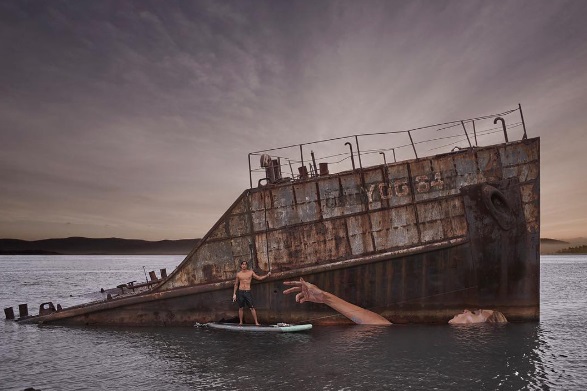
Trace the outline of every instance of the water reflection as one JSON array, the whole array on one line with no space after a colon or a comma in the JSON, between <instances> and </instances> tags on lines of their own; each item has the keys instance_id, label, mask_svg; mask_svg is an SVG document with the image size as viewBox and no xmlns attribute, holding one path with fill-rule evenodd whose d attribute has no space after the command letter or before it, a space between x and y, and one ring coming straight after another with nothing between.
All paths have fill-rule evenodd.
<instances>
[{"instance_id":1,"label":"water reflection","mask_svg":"<svg viewBox=\"0 0 587 391\"><path fill-rule=\"evenodd\" d=\"M582 390L587 382L587 331L586 327L587 288L582 282L587 273L587 261L542 264L541 322L524 324L451 326L447 325L339 326L317 326L308 333L276 334L235 333L201 328L86 328L22 325L11 322L0 322L0 388L17 390L32 386L45 390L111 389L118 388L151 390L170 389L178 390L209 389L291 390L308 389L338 390L405 389L549 389ZM16 283L9 275L0 273L0 280L5 288L0 296L12 301ZM58 291L43 292L43 297L54 297Z\"/></svg>"},{"instance_id":2,"label":"water reflection","mask_svg":"<svg viewBox=\"0 0 587 391\"><path fill-rule=\"evenodd\" d=\"M306 333L288 334L239 333L199 328L86 328L22 325L6 321L3 331L11 342L2 354L3 359L26 359L10 363L13 372L27 375L17 384L47 389L78 389L81 378L87 388L109 386L148 389L224 389L283 390L304 388L325 390L403 388L424 389L457 387L463 389L547 389L564 383L567 390L579 384L580 376L570 374L561 367L558 352L551 344L551 332L535 324L526 324L451 326L447 325L355 326L318 326ZM35 352L23 357L25 351Z\"/></svg>"},{"instance_id":3,"label":"water reflection","mask_svg":"<svg viewBox=\"0 0 587 391\"><path fill-rule=\"evenodd\" d=\"M472 327L432 326L393 326L389 327L349 326L331 326L315 327L310 333L288 334L271 334L239 333L202 329L184 329L120 330L107 333L98 329L96 339L114 338L128 350L140 349L147 364L157 362L164 367L167 379L177 385L206 388L238 389L246 382L248 389L293 389L302 385L309 388L340 389L403 388L407 383L414 388L448 387L494 389L520 389L530 386L549 387L541 358L537 325L476 325Z\"/></svg>"}]
</instances>

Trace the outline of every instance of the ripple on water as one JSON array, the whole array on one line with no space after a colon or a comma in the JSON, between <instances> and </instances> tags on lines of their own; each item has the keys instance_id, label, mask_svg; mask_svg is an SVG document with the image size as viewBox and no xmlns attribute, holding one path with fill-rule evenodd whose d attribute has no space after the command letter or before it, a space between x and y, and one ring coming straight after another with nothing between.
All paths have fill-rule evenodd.
<instances>
[{"instance_id":1,"label":"ripple on water","mask_svg":"<svg viewBox=\"0 0 587 391\"><path fill-rule=\"evenodd\" d=\"M587 338L585 309L587 305L587 257L559 261L550 259L543 264L541 272L541 322L533 323L466 327L418 325L379 327L360 326L316 327L309 333L270 335L221 332L204 328L86 328L22 325L11 322L0 322L0 383L2 388L19 390L31 386L45 390L110 389L119 388L149 390L238 389L265 390L301 390L442 389L549 389L582 390L587 381ZM41 262L41 269L36 269L34 260L17 264L18 273L4 273L11 265L0 261L0 298L5 307L24 301L40 303L70 290L81 292L88 283L88 271L111 268L115 270L137 270L139 277L149 259L125 258L126 266L120 267L121 260L95 257L78 264L66 259L55 263ZM104 277L103 286L115 286L119 273L91 273L92 278ZM24 281L37 281L50 275L60 277L39 285L21 284L16 276L29 275ZM60 267L69 269L68 273L58 273ZM138 277L124 275L129 281ZM15 296L13 292L20 292L26 296Z\"/></svg>"}]
</instances>

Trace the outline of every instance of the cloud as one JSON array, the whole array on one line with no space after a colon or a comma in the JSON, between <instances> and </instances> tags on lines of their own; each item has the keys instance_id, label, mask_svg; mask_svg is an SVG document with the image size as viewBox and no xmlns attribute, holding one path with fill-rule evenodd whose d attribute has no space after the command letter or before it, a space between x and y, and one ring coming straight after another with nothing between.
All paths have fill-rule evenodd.
<instances>
[{"instance_id":1,"label":"cloud","mask_svg":"<svg viewBox=\"0 0 587 391\"><path fill-rule=\"evenodd\" d=\"M555 237L559 224L585 208L575 186L576 167L583 167L586 92L587 45L586 2L574 0L497 2L475 1L374 1L274 2L149 1L51 2L2 2L0 6L0 44L6 54L0 64L0 235L37 238L78 229L77 235L106 235L157 239L202 236L249 183L247 152L350 134L399 130L502 111L522 103L530 136L542 136L543 226ZM552 206L558 188L570 197L564 207ZM343 141L331 151L316 145L316 154L322 157L345 149ZM62 227L64 231L50 229L52 223Z\"/></svg>"}]
</instances>

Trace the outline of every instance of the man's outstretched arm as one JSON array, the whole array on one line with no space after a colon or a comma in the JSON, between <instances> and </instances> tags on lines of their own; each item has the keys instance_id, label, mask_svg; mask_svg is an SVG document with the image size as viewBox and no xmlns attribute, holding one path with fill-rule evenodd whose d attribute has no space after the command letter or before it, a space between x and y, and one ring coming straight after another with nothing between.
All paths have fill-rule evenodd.
<instances>
[{"instance_id":1,"label":"man's outstretched arm","mask_svg":"<svg viewBox=\"0 0 587 391\"><path fill-rule=\"evenodd\" d=\"M257 280L263 280L270 276L271 274L270 270L268 273L263 276L260 276L253 272L253 278L255 278Z\"/></svg>"}]
</instances>

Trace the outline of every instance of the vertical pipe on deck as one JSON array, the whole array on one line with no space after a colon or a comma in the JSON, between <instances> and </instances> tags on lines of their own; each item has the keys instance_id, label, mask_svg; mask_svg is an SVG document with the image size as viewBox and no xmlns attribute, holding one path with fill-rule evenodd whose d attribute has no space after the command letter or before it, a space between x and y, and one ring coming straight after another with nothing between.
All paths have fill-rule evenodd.
<instances>
[{"instance_id":1,"label":"vertical pipe on deck","mask_svg":"<svg viewBox=\"0 0 587 391\"><path fill-rule=\"evenodd\" d=\"M506 143L509 143L505 121L502 117L496 117L493 122L496 125L499 120L502 124L502 126Z\"/></svg>"},{"instance_id":2,"label":"vertical pipe on deck","mask_svg":"<svg viewBox=\"0 0 587 391\"><path fill-rule=\"evenodd\" d=\"M353 171L355 170L355 165L353 151L352 144L350 142L346 142L345 145L348 145L350 149L350 154L351 160Z\"/></svg>"},{"instance_id":3,"label":"vertical pipe on deck","mask_svg":"<svg viewBox=\"0 0 587 391\"><path fill-rule=\"evenodd\" d=\"M301 144L300 144L300 150L301 164L303 167L304 163L303 149L303 145Z\"/></svg>"}]
</instances>

